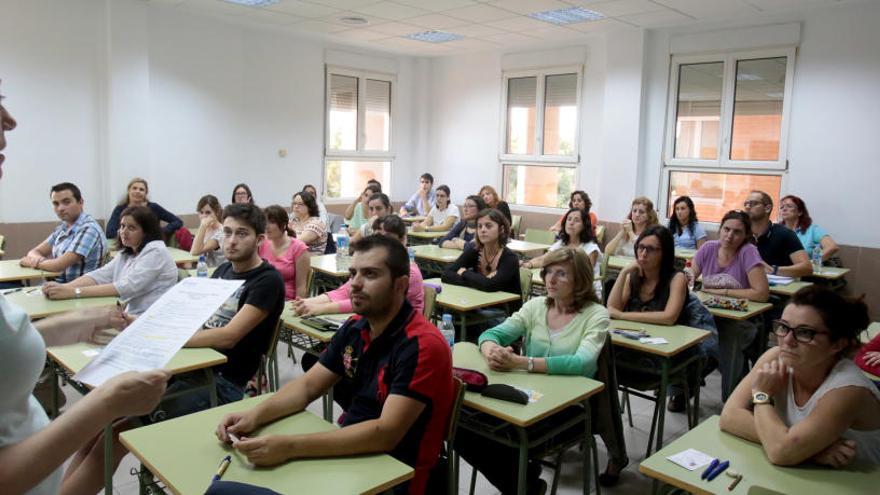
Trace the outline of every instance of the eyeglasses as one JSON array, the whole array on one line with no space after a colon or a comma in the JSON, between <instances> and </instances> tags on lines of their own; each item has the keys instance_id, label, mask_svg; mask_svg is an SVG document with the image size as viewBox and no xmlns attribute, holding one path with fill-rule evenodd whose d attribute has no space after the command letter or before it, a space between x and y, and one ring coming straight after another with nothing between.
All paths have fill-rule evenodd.
<instances>
[{"instance_id":1,"label":"eyeglasses","mask_svg":"<svg viewBox=\"0 0 880 495\"><path fill-rule=\"evenodd\" d=\"M642 246L641 244L637 246L636 251L641 252L645 252L645 253L650 255L656 253L662 252L662 248L656 247L655 246L643 245Z\"/></svg>"},{"instance_id":2,"label":"eyeglasses","mask_svg":"<svg viewBox=\"0 0 880 495\"><path fill-rule=\"evenodd\" d=\"M802 326L792 327L782 320L773 320L773 332L780 338L784 338L789 332L793 332L796 340L802 343L810 343L817 334L828 334L831 332L823 331L819 331L809 327Z\"/></svg>"},{"instance_id":3,"label":"eyeglasses","mask_svg":"<svg viewBox=\"0 0 880 495\"><path fill-rule=\"evenodd\" d=\"M248 193L244 191L240 191L233 194L237 197L247 197L248 195Z\"/></svg>"},{"instance_id":4,"label":"eyeglasses","mask_svg":"<svg viewBox=\"0 0 880 495\"><path fill-rule=\"evenodd\" d=\"M779 205L780 210L796 209L796 206L797 205L784 203Z\"/></svg>"},{"instance_id":5,"label":"eyeglasses","mask_svg":"<svg viewBox=\"0 0 880 495\"><path fill-rule=\"evenodd\" d=\"M754 206L763 205L763 203L759 201L746 201L743 203L743 207L747 209L751 208Z\"/></svg>"}]
</instances>

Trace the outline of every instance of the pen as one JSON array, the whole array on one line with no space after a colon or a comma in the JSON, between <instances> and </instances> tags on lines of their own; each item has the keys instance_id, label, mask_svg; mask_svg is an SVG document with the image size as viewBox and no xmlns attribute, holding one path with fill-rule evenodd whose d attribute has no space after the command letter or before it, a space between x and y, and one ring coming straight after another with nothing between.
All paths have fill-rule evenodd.
<instances>
[{"instance_id":1,"label":"pen","mask_svg":"<svg viewBox=\"0 0 880 495\"><path fill-rule=\"evenodd\" d=\"M720 461L716 458L717 459L713 459L709 466L707 467L701 475L701 479L706 479L709 474L717 467Z\"/></svg>"},{"instance_id":2,"label":"pen","mask_svg":"<svg viewBox=\"0 0 880 495\"><path fill-rule=\"evenodd\" d=\"M728 491L732 491L738 484L743 478L742 474L732 470L728 470L725 474L728 476L733 478L733 480L728 487Z\"/></svg>"},{"instance_id":3,"label":"pen","mask_svg":"<svg viewBox=\"0 0 880 495\"><path fill-rule=\"evenodd\" d=\"M15 288L4 291L3 292L4 295L13 293L24 290L20 286L19 288Z\"/></svg>"},{"instance_id":4,"label":"pen","mask_svg":"<svg viewBox=\"0 0 880 495\"><path fill-rule=\"evenodd\" d=\"M231 456L227 455L222 459L220 464L216 473L212 478L212 482L220 480L222 476L225 472L229 465L231 461Z\"/></svg>"},{"instance_id":5,"label":"pen","mask_svg":"<svg viewBox=\"0 0 880 495\"><path fill-rule=\"evenodd\" d=\"M726 470L729 465L729 461L724 461L718 465L716 469L710 473L707 477L707 481L711 481L720 474Z\"/></svg>"}]
</instances>

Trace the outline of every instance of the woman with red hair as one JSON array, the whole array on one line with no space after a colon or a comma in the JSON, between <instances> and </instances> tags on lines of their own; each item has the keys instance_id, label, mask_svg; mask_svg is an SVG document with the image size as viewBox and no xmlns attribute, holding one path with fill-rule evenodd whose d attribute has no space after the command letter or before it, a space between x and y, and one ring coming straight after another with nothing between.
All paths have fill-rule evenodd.
<instances>
[{"instance_id":1,"label":"woman with red hair","mask_svg":"<svg viewBox=\"0 0 880 495\"><path fill-rule=\"evenodd\" d=\"M826 230L812 221L804 201L799 197L792 195L787 195L781 199L779 209L782 222L787 227L796 233L808 255L810 255L816 245L821 246L822 250L823 263L827 263L839 251L839 247Z\"/></svg>"}]
</instances>

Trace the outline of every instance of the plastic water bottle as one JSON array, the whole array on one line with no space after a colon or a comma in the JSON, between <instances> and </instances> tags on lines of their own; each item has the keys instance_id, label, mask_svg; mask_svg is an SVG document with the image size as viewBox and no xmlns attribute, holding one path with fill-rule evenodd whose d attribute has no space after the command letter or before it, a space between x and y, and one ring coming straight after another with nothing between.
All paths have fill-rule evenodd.
<instances>
[{"instance_id":1,"label":"plastic water bottle","mask_svg":"<svg viewBox=\"0 0 880 495\"><path fill-rule=\"evenodd\" d=\"M413 247L409 247L407 248L410 264L416 263L415 262L415 251Z\"/></svg>"},{"instance_id":2,"label":"plastic water bottle","mask_svg":"<svg viewBox=\"0 0 880 495\"><path fill-rule=\"evenodd\" d=\"M685 265L684 272L687 278L687 284L689 291L693 292L695 284L695 279L694 274L692 268L692 261L688 260Z\"/></svg>"},{"instance_id":3,"label":"plastic water bottle","mask_svg":"<svg viewBox=\"0 0 880 495\"><path fill-rule=\"evenodd\" d=\"M196 270L196 276L200 278L208 278L208 267L206 262L206 258L203 253L199 258Z\"/></svg>"},{"instance_id":4,"label":"plastic water bottle","mask_svg":"<svg viewBox=\"0 0 880 495\"><path fill-rule=\"evenodd\" d=\"M813 272L815 274L820 274L822 270L823 251L820 244L816 244L813 249L811 255L811 260Z\"/></svg>"},{"instance_id":5,"label":"plastic water bottle","mask_svg":"<svg viewBox=\"0 0 880 495\"><path fill-rule=\"evenodd\" d=\"M349 244L349 237L347 227L345 224L342 224L340 229L338 233L336 234L337 252L346 255L348 254Z\"/></svg>"},{"instance_id":6,"label":"plastic water bottle","mask_svg":"<svg viewBox=\"0 0 880 495\"><path fill-rule=\"evenodd\" d=\"M451 348L453 347L455 340L455 329L453 323L451 314L445 313L447 314L443 314L441 323L440 328L441 333Z\"/></svg>"}]
</instances>

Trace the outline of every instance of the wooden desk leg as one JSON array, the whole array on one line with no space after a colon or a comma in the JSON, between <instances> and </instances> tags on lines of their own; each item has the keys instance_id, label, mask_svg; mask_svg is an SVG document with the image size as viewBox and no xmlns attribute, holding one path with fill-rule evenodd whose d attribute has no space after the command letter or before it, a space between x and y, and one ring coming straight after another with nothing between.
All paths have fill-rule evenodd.
<instances>
[{"instance_id":1,"label":"wooden desk leg","mask_svg":"<svg viewBox=\"0 0 880 495\"><path fill-rule=\"evenodd\" d=\"M105 495L113 495L113 476L114 472L113 461L113 423L111 422L104 428L104 467Z\"/></svg>"},{"instance_id":2,"label":"wooden desk leg","mask_svg":"<svg viewBox=\"0 0 880 495\"><path fill-rule=\"evenodd\" d=\"M519 495L525 495L527 487L528 450L528 437L525 427L521 427L517 426L516 428L519 438L519 461L518 470L517 493Z\"/></svg>"}]
</instances>

